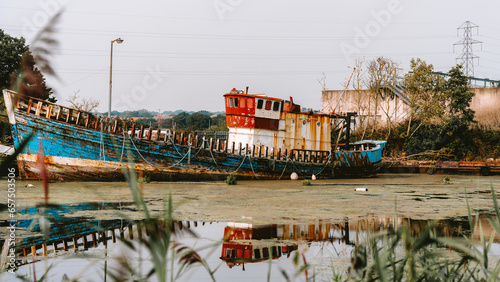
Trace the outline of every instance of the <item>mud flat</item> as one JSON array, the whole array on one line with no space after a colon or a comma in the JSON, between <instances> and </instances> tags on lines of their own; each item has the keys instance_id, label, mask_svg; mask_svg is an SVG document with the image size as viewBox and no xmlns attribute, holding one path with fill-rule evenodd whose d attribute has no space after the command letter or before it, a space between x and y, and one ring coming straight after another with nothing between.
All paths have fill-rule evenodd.
<instances>
[{"instance_id":1,"label":"mud flat","mask_svg":"<svg viewBox=\"0 0 500 282\"><path fill-rule=\"evenodd\" d=\"M254 223L270 223L305 222L318 219L335 222L343 220L347 217L351 219L368 218L388 218L396 216L418 219L441 219L467 216L466 196L471 208L490 214L493 210L491 187L500 195L500 176L451 176L450 184L443 183L444 175L408 174L382 174L374 178L350 179L311 180L312 186L303 186L301 181L284 180L276 181L241 181L236 185L228 185L222 182L184 183L161 183L155 182L144 184L143 192L149 208L155 214L161 214L165 206L165 202L171 192L174 203L174 215L176 219L211 222L218 221L225 222L232 221ZM57 204L72 204L88 202L104 203L115 202L123 203L123 212L140 219L141 213L133 211L133 200L127 182L100 183L84 182L50 183L50 202ZM17 182L17 208L33 206L43 201L43 188L40 182ZM101 212L93 215L100 218L116 218L118 214L114 211ZM1 212L0 220L8 220L8 212Z\"/></svg>"}]
</instances>

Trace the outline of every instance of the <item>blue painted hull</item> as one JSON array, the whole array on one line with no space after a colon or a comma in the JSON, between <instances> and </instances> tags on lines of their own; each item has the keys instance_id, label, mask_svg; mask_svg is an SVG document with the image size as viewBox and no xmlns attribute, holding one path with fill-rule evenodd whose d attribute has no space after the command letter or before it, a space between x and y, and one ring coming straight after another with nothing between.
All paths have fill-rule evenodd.
<instances>
[{"instance_id":1,"label":"blue painted hull","mask_svg":"<svg viewBox=\"0 0 500 282\"><path fill-rule=\"evenodd\" d=\"M385 141L364 141L359 143L367 146L371 144L369 150L351 151L321 152L321 157L312 153L308 155L293 152L279 156L264 156L263 152L238 152L221 150L219 147L191 146L165 142L152 141L147 138L133 138L126 132L119 134L105 132L95 129L101 126L83 126L78 123L72 124L58 118L48 118L38 113L17 109L9 114L14 142L16 147L32 133L33 137L17 159L21 176L26 179L39 179L38 153L42 150L45 156L44 163L52 180L114 181L124 180L124 169L133 167L155 181L180 181L225 180L229 174L234 174L239 179L287 179L295 171L301 178L309 178L313 175L319 178L373 176L377 171Z\"/></svg>"}]
</instances>

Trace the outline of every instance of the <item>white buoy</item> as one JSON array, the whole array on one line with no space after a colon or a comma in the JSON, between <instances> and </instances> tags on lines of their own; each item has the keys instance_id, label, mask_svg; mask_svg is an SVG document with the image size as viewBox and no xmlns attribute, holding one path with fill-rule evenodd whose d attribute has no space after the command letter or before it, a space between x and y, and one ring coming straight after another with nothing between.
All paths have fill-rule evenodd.
<instances>
[{"instance_id":1,"label":"white buoy","mask_svg":"<svg viewBox=\"0 0 500 282\"><path fill-rule=\"evenodd\" d=\"M35 187L34 186L33 184L29 184L27 185L26 186L26 187L31 188Z\"/></svg>"},{"instance_id":2,"label":"white buoy","mask_svg":"<svg viewBox=\"0 0 500 282\"><path fill-rule=\"evenodd\" d=\"M297 180L298 178L298 174L294 172L290 175L290 179L293 180Z\"/></svg>"},{"instance_id":3,"label":"white buoy","mask_svg":"<svg viewBox=\"0 0 500 282\"><path fill-rule=\"evenodd\" d=\"M366 188L356 188L355 191L368 191L368 189Z\"/></svg>"},{"instance_id":4,"label":"white buoy","mask_svg":"<svg viewBox=\"0 0 500 282\"><path fill-rule=\"evenodd\" d=\"M313 174L311 178L312 180L316 180L316 176Z\"/></svg>"}]
</instances>

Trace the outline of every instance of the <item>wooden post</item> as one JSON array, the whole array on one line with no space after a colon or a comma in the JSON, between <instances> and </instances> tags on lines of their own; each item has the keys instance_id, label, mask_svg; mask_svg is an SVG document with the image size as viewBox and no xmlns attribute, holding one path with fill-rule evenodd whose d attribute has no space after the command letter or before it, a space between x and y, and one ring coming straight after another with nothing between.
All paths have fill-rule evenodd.
<instances>
[{"instance_id":1,"label":"wooden post","mask_svg":"<svg viewBox=\"0 0 500 282\"><path fill-rule=\"evenodd\" d=\"M114 125L113 128L113 133L116 133L118 128L118 119L115 119Z\"/></svg>"},{"instance_id":2,"label":"wooden post","mask_svg":"<svg viewBox=\"0 0 500 282\"><path fill-rule=\"evenodd\" d=\"M87 114L87 118L86 118L84 126L87 128L89 127L91 123L92 116L89 112L89 114Z\"/></svg>"},{"instance_id":3,"label":"wooden post","mask_svg":"<svg viewBox=\"0 0 500 282\"><path fill-rule=\"evenodd\" d=\"M184 137L184 133L182 132L180 136L179 142L178 143L179 145L183 145Z\"/></svg>"},{"instance_id":4,"label":"wooden post","mask_svg":"<svg viewBox=\"0 0 500 282\"><path fill-rule=\"evenodd\" d=\"M142 124L140 127L139 135L139 139L142 139L144 134L144 127Z\"/></svg>"},{"instance_id":5,"label":"wooden post","mask_svg":"<svg viewBox=\"0 0 500 282\"><path fill-rule=\"evenodd\" d=\"M212 136L209 140L209 150L212 150L213 148L213 140Z\"/></svg>"},{"instance_id":6,"label":"wooden post","mask_svg":"<svg viewBox=\"0 0 500 282\"><path fill-rule=\"evenodd\" d=\"M152 136L152 129L153 128L149 127L148 132L147 140L150 141Z\"/></svg>"},{"instance_id":7,"label":"wooden post","mask_svg":"<svg viewBox=\"0 0 500 282\"><path fill-rule=\"evenodd\" d=\"M59 106L56 116L56 120L60 120L62 109L63 108Z\"/></svg>"},{"instance_id":8,"label":"wooden post","mask_svg":"<svg viewBox=\"0 0 500 282\"><path fill-rule=\"evenodd\" d=\"M72 240L73 240L73 248L75 252L76 252L78 248L78 244L76 239L74 236Z\"/></svg>"},{"instance_id":9,"label":"wooden post","mask_svg":"<svg viewBox=\"0 0 500 282\"><path fill-rule=\"evenodd\" d=\"M108 238L106 233L107 233L105 229L103 232L102 230L101 237L104 245L107 246L107 240Z\"/></svg>"},{"instance_id":10,"label":"wooden post","mask_svg":"<svg viewBox=\"0 0 500 282\"><path fill-rule=\"evenodd\" d=\"M67 242L64 238L62 242L63 246L63 250L66 251L67 251Z\"/></svg>"},{"instance_id":11,"label":"wooden post","mask_svg":"<svg viewBox=\"0 0 500 282\"><path fill-rule=\"evenodd\" d=\"M34 258L36 255L36 245L32 245L34 246L31 246L31 253Z\"/></svg>"},{"instance_id":12,"label":"wooden post","mask_svg":"<svg viewBox=\"0 0 500 282\"><path fill-rule=\"evenodd\" d=\"M177 140L177 133L175 130L173 133L173 139L172 140L173 144L176 144Z\"/></svg>"},{"instance_id":13,"label":"wooden post","mask_svg":"<svg viewBox=\"0 0 500 282\"><path fill-rule=\"evenodd\" d=\"M286 156L288 156L288 149L285 149L284 154Z\"/></svg>"},{"instance_id":14,"label":"wooden post","mask_svg":"<svg viewBox=\"0 0 500 282\"><path fill-rule=\"evenodd\" d=\"M98 129L100 125L101 122L102 124L102 120L98 117L97 117L95 122L94 129Z\"/></svg>"},{"instance_id":15,"label":"wooden post","mask_svg":"<svg viewBox=\"0 0 500 282\"><path fill-rule=\"evenodd\" d=\"M111 121L107 116L104 122L104 132L109 132L109 124Z\"/></svg>"},{"instance_id":16,"label":"wooden post","mask_svg":"<svg viewBox=\"0 0 500 282\"><path fill-rule=\"evenodd\" d=\"M91 234L92 239L93 247L96 247L96 234L94 233Z\"/></svg>"},{"instance_id":17,"label":"wooden post","mask_svg":"<svg viewBox=\"0 0 500 282\"><path fill-rule=\"evenodd\" d=\"M69 123L71 119L72 113L72 109L68 109L68 110L66 118L66 123Z\"/></svg>"},{"instance_id":18,"label":"wooden post","mask_svg":"<svg viewBox=\"0 0 500 282\"><path fill-rule=\"evenodd\" d=\"M233 140L231 148L231 152L234 156L235 150L235 143Z\"/></svg>"},{"instance_id":19,"label":"wooden post","mask_svg":"<svg viewBox=\"0 0 500 282\"><path fill-rule=\"evenodd\" d=\"M47 256L48 254L47 250L47 246L44 242L42 245L42 251L43 249L42 253L43 251L43 256Z\"/></svg>"},{"instance_id":20,"label":"wooden post","mask_svg":"<svg viewBox=\"0 0 500 282\"><path fill-rule=\"evenodd\" d=\"M241 155L242 153L242 144L240 141L239 144L238 155Z\"/></svg>"},{"instance_id":21,"label":"wooden post","mask_svg":"<svg viewBox=\"0 0 500 282\"><path fill-rule=\"evenodd\" d=\"M113 229L109 230L111 231L111 238L113 243L116 243L116 237L115 230Z\"/></svg>"},{"instance_id":22,"label":"wooden post","mask_svg":"<svg viewBox=\"0 0 500 282\"><path fill-rule=\"evenodd\" d=\"M247 155L249 151L249 147L248 142L245 146L245 155Z\"/></svg>"},{"instance_id":23,"label":"wooden post","mask_svg":"<svg viewBox=\"0 0 500 282\"><path fill-rule=\"evenodd\" d=\"M133 230L133 226L131 224L128 226L129 232L129 239L132 240L134 239Z\"/></svg>"},{"instance_id":24,"label":"wooden post","mask_svg":"<svg viewBox=\"0 0 500 282\"><path fill-rule=\"evenodd\" d=\"M157 130L157 135L156 140L157 142L160 141L161 130L159 127Z\"/></svg>"},{"instance_id":25,"label":"wooden post","mask_svg":"<svg viewBox=\"0 0 500 282\"><path fill-rule=\"evenodd\" d=\"M220 150L220 139L217 139L216 141L215 150L218 151Z\"/></svg>"},{"instance_id":26,"label":"wooden post","mask_svg":"<svg viewBox=\"0 0 500 282\"><path fill-rule=\"evenodd\" d=\"M29 99L29 101L27 107L27 111L25 112L30 113L33 101L31 100L33 99Z\"/></svg>"},{"instance_id":27,"label":"wooden post","mask_svg":"<svg viewBox=\"0 0 500 282\"><path fill-rule=\"evenodd\" d=\"M131 138L135 138L135 124L132 124L131 132L130 136Z\"/></svg>"},{"instance_id":28,"label":"wooden post","mask_svg":"<svg viewBox=\"0 0 500 282\"><path fill-rule=\"evenodd\" d=\"M128 129L126 121L123 121L122 128L124 133L128 133Z\"/></svg>"},{"instance_id":29,"label":"wooden post","mask_svg":"<svg viewBox=\"0 0 500 282\"><path fill-rule=\"evenodd\" d=\"M84 249L87 250L88 249L87 246L87 240L86 235L83 235L82 238Z\"/></svg>"},{"instance_id":30,"label":"wooden post","mask_svg":"<svg viewBox=\"0 0 500 282\"><path fill-rule=\"evenodd\" d=\"M277 160L280 160L281 158L281 148L278 148Z\"/></svg>"},{"instance_id":31,"label":"wooden post","mask_svg":"<svg viewBox=\"0 0 500 282\"><path fill-rule=\"evenodd\" d=\"M142 235L142 228L140 222L137 222L137 226L136 224L138 235L138 239L141 240L143 236Z\"/></svg>"},{"instance_id":32,"label":"wooden post","mask_svg":"<svg viewBox=\"0 0 500 282\"><path fill-rule=\"evenodd\" d=\"M41 102L40 100L37 104L35 112L35 115L40 116L43 104L42 100Z\"/></svg>"},{"instance_id":33,"label":"wooden post","mask_svg":"<svg viewBox=\"0 0 500 282\"><path fill-rule=\"evenodd\" d=\"M46 114L46 118L49 119L51 118L52 113L53 105L48 105Z\"/></svg>"},{"instance_id":34,"label":"wooden post","mask_svg":"<svg viewBox=\"0 0 500 282\"><path fill-rule=\"evenodd\" d=\"M74 124L79 125L80 120L81 118L82 112L80 111L79 110L76 118L76 123Z\"/></svg>"},{"instance_id":35,"label":"wooden post","mask_svg":"<svg viewBox=\"0 0 500 282\"><path fill-rule=\"evenodd\" d=\"M199 136L197 135L195 135L194 147L198 147L199 145Z\"/></svg>"},{"instance_id":36,"label":"wooden post","mask_svg":"<svg viewBox=\"0 0 500 282\"><path fill-rule=\"evenodd\" d=\"M268 158L269 149L266 145L265 150L265 157Z\"/></svg>"}]
</instances>

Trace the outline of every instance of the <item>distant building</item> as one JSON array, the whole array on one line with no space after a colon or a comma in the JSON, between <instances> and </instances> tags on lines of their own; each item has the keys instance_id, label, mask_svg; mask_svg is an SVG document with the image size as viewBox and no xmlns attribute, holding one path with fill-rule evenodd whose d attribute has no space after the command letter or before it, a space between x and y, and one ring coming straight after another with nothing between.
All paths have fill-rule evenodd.
<instances>
[{"instance_id":1,"label":"distant building","mask_svg":"<svg viewBox=\"0 0 500 282\"><path fill-rule=\"evenodd\" d=\"M326 90L322 92L322 113L331 113L336 106L335 113L347 112L357 112L358 116L353 122L352 126L355 128L359 126L364 122L376 120L380 124L384 124L390 119L391 122L401 122L406 120L409 116L409 101L401 88L392 88L388 87L381 90L379 94L375 95L369 90L347 90L338 102L343 90ZM470 88L470 90L476 94L473 98L471 104L471 109L476 112L476 120L480 124L486 124L496 126L500 126L500 87L482 87L480 88ZM375 96L379 105L375 110Z\"/></svg>"}]
</instances>

